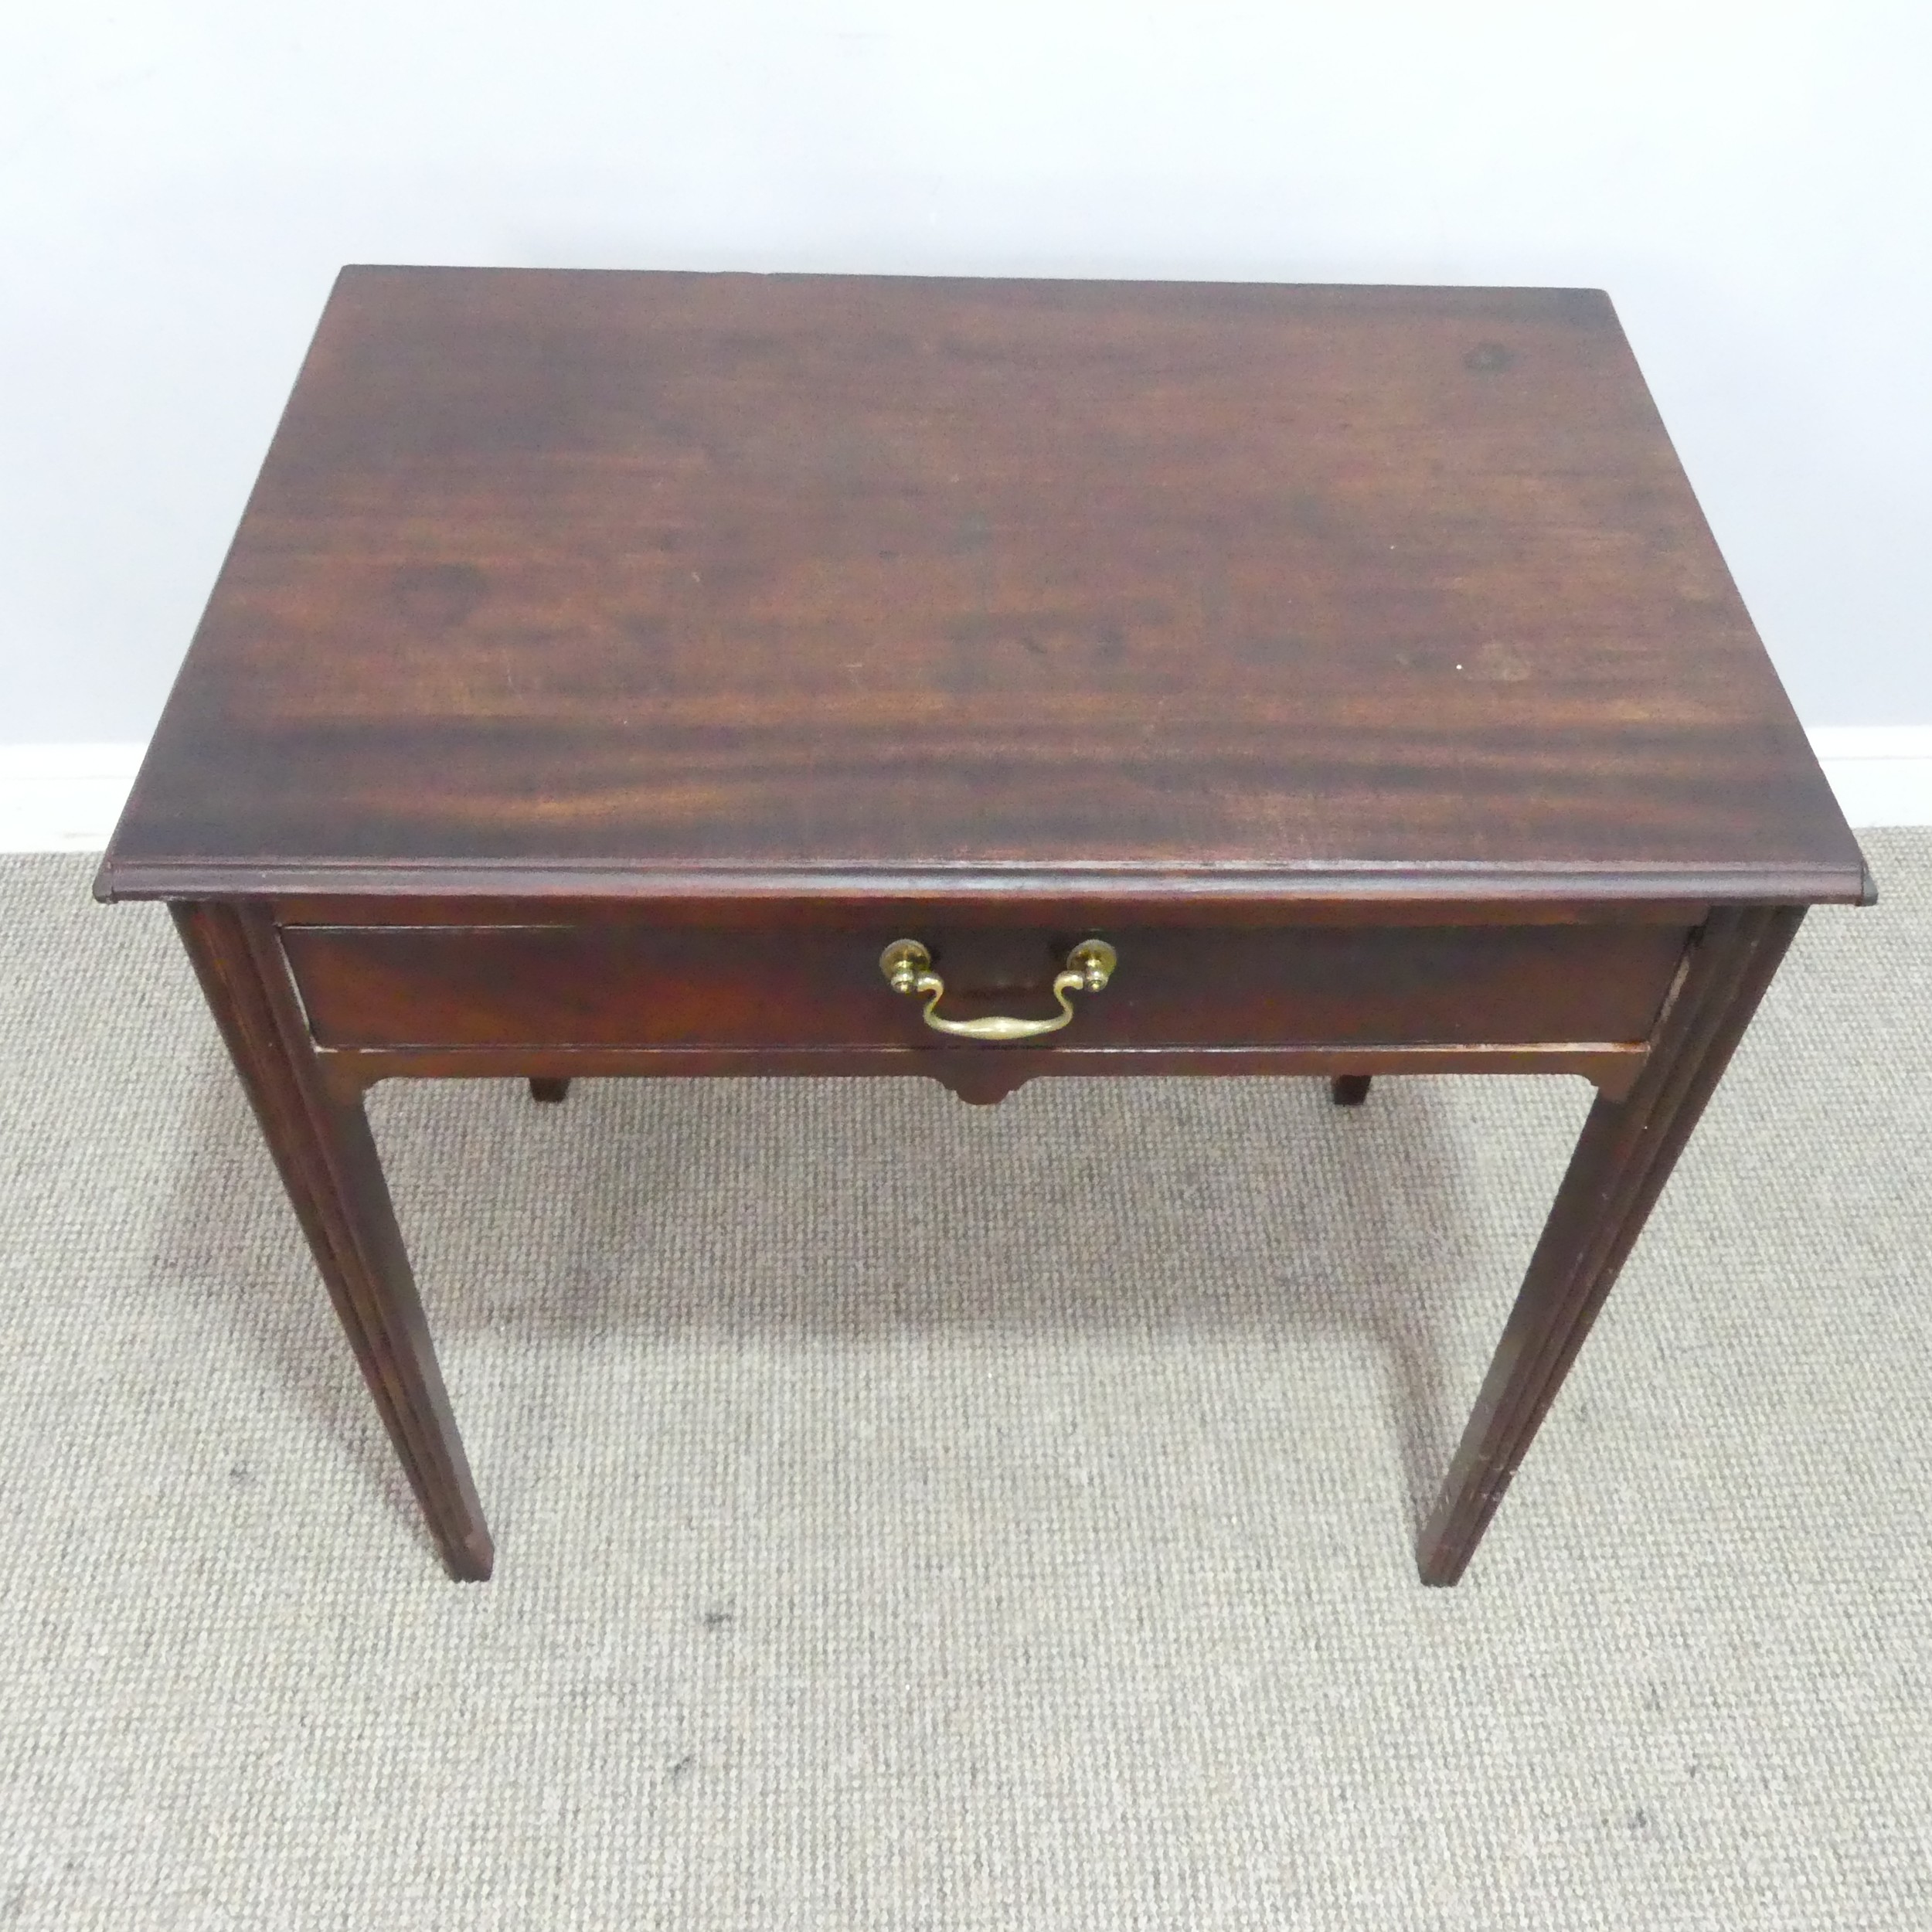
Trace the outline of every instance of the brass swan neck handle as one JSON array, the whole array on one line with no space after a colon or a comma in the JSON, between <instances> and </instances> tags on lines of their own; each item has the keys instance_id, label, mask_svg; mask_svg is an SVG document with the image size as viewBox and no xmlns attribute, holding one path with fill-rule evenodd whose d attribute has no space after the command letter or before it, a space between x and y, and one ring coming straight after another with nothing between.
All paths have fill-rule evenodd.
<instances>
[{"instance_id":1,"label":"brass swan neck handle","mask_svg":"<svg viewBox=\"0 0 1932 1932\"><path fill-rule=\"evenodd\" d=\"M917 940L901 939L888 946L880 957L881 971L896 993L924 998L923 1020L927 1026L942 1033L985 1043L1007 1043L1032 1039L1066 1027L1074 1016L1070 995L1076 992L1096 993L1104 989L1118 964L1114 948L1098 938L1083 940L1069 952L1064 969L1054 978L1051 988L1061 1010L1056 1017L1038 1019L997 1016L958 1021L940 1016L936 1009L946 990L943 979L932 970L929 950Z\"/></svg>"}]
</instances>

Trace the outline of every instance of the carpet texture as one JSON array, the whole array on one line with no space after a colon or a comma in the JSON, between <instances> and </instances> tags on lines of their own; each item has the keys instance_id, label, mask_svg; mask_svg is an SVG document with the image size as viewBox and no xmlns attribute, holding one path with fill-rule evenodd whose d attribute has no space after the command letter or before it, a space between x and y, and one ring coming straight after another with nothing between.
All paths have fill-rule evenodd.
<instances>
[{"instance_id":1,"label":"carpet texture","mask_svg":"<svg viewBox=\"0 0 1932 1932\"><path fill-rule=\"evenodd\" d=\"M1588 1099L1572 1080L1389 1080L1348 1114L1316 1082L1039 1082L997 1109L969 1109L927 1083L596 1083L541 1107L512 1083L384 1087L370 1104L499 1553L495 1582L461 1587L441 1576L164 915L90 904L84 859L0 861L0 1927L823 1928L825 1932L1176 1932L1181 1928L1896 1927L1932 1925L1932 1335L1925 1159L1932 1140L1932 833L1869 834L1880 906L1814 913L1463 1585L1424 1591L1410 1553Z\"/></svg>"}]
</instances>

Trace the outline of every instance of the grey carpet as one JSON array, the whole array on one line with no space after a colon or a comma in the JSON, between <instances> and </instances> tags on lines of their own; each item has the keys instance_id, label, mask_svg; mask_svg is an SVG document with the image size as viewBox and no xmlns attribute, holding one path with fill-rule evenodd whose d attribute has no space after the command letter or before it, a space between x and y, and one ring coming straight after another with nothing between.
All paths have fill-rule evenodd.
<instances>
[{"instance_id":1,"label":"grey carpet","mask_svg":"<svg viewBox=\"0 0 1932 1932\"><path fill-rule=\"evenodd\" d=\"M1444 1464L1587 1097L1572 1081L1384 1081L1358 1114L1306 1082L1038 1083L996 1110L970 1110L926 1083L604 1083L541 1108L509 1083L379 1089L372 1107L499 1549L496 1581L459 1587L437 1568L163 916L88 903L86 860L15 859L0 869L0 1927L802 1928L838 1932L1230 1927L1889 1927L1932 1924L1932 1344L1924 1165L1932 1120L1932 833L1871 834L1879 907L1815 914L1464 1585L1423 1591L1410 1556L1415 1514Z\"/></svg>"}]
</instances>

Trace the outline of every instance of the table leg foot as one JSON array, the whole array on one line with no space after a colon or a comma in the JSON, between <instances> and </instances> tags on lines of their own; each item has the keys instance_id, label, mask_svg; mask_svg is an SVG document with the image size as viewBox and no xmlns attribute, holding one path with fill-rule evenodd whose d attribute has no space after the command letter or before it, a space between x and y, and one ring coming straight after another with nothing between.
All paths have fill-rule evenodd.
<instances>
[{"instance_id":1,"label":"table leg foot","mask_svg":"<svg viewBox=\"0 0 1932 1932\"><path fill-rule=\"evenodd\" d=\"M170 907L374 1401L448 1570L458 1579L481 1581L492 1573L493 1549L452 1413L361 1099L343 1101L327 1091L268 917L255 908L217 902L179 902Z\"/></svg>"},{"instance_id":2,"label":"table leg foot","mask_svg":"<svg viewBox=\"0 0 1932 1932\"><path fill-rule=\"evenodd\" d=\"M1366 1101L1370 1089L1371 1077L1366 1075L1342 1075L1332 1077L1329 1083L1332 1102L1337 1106L1348 1107L1359 1107Z\"/></svg>"},{"instance_id":3,"label":"table leg foot","mask_svg":"<svg viewBox=\"0 0 1932 1932\"><path fill-rule=\"evenodd\" d=\"M1803 916L1802 907L1718 908L1709 917L1657 1028L1644 1070L1625 1100L1597 1099L1587 1119L1454 1461L1419 1540L1418 1566L1425 1584L1452 1585L1461 1577Z\"/></svg>"},{"instance_id":4,"label":"table leg foot","mask_svg":"<svg viewBox=\"0 0 1932 1932\"><path fill-rule=\"evenodd\" d=\"M532 1100L542 1103L560 1104L566 1099L570 1083L570 1079L532 1077L528 1082Z\"/></svg>"}]
</instances>

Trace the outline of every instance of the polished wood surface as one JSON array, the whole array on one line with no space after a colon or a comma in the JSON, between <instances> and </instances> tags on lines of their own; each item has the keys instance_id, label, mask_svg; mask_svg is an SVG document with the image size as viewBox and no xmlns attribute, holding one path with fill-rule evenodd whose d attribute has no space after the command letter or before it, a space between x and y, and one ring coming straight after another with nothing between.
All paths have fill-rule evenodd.
<instances>
[{"instance_id":1,"label":"polished wood surface","mask_svg":"<svg viewBox=\"0 0 1932 1932\"><path fill-rule=\"evenodd\" d=\"M1052 1015L1051 981L1084 932L959 926L908 927L888 917L836 932L633 925L287 927L282 940L317 1043L326 1046L564 1045L658 1046L928 1046L934 1040L917 1003L894 994L878 968L883 947L900 936L923 940L946 980L945 1016ZM1117 949L1121 963L1107 990L1084 1000L1066 1033L1002 1049L1024 1056L1079 1046L1284 1046L1310 1042L1459 1045L1640 1042L1648 1038L1687 942L1689 928L1665 925L1239 929L1142 927L1108 923L1097 930Z\"/></svg>"},{"instance_id":2,"label":"polished wood surface","mask_svg":"<svg viewBox=\"0 0 1932 1932\"><path fill-rule=\"evenodd\" d=\"M641 895L715 888L989 894L1111 879L1155 893L1856 900L1863 868L1698 509L1607 299L1596 291L1335 287L360 268L341 277L100 876L107 895L460 891L469 885Z\"/></svg>"},{"instance_id":3,"label":"polished wood surface","mask_svg":"<svg viewBox=\"0 0 1932 1932\"><path fill-rule=\"evenodd\" d=\"M1586 1123L1451 1467L1419 1542L1418 1566L1425 1583L1451 1585L1460 1579L1804 914L1801 907L1720 909L1714 913L1690 957L1688 971L1634 1090L1621 1100L1600 1095Z\"/></svg>"},{"instance_id":4,"label":"polished wood surface","mask_svg":"<svg viewBox=\"0 0 1932 1932\"><path fill-rule=\"evenodd\" d=\"M551 1104L577 1078L613 1075L924 1075L983 1104L1041 1074L1309 1074L1351 1108L1384 1076L1450 1071L1580 1074L1599 1094L1418 1555L1424 1581L1460 1577L1806 906L1872 896L1862 862L1726 573L1605 298L1591 291L1336 288L357 269L341 280L98 879L101 896L168 899L372 1394L451 1573L487 1576L493 1556L361 1105L382 1078L516 1077ZM917 939L944 973L947 1016L1044 1018L1070 948L1091 937L1117 947L1118 967L1060 1032L1010 1046L943 1036L879 970L889 940Z\"/></svg>"},{"instance_id":5,"label":"polished wood surface","mask_svg":"<svg viewBox=\"0 0 1932 1932\"><path fill-rule=\"evenodd\" d=\"M315 1052L291 993L270 923L260 910L212 903L176 903L171 910L369 1389L447 1569L459 1580L482 1580L492 1573L494 1553L361 1100L333 1094L318 1074Z\"/></svg>"}]
</instances>

